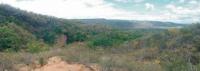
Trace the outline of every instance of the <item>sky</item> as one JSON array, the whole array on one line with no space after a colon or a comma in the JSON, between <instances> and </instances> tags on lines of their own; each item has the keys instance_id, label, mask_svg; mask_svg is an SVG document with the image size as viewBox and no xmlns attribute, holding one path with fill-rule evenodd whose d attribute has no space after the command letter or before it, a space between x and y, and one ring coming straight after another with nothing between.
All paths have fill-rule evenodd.
<instances>
[{"instance_id":1,"label":"sky","mask_svg":"<svg viewBox=\"0 0 200 71\"><path fill-rule=\"evenodd\" d=\"M111 19L132 20L138 20L159 21L165 21L183 23L191 23L200 22L200 0L0 0L0 4L8 4L15 7L32 12L51 16L68 19L83 19L100 18Z\"/></svg>"}]
</instances>

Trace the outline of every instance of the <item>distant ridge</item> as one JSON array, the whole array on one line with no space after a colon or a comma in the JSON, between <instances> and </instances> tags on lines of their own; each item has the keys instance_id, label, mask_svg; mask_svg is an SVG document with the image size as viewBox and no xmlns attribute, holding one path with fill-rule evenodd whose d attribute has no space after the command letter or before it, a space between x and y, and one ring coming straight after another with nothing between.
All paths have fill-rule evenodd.
<instances>
[{"instance_id":1,"label":"distant ridge","mask_svg":"<svg viewBox=\"0 0 200 71\"><path fill-rule=\"evenodd\" d=\"M144 29L147 28L145 29L154 28L158 29L173 28L178 28L186 26L186 24L177 23L169 22L153 21L144 21L128 20L124 20L108 19L104 19L98 18L100 19L73 19L81 22L84 24L101 24L108 25L114 27L125 29L134 29L138 28L136 29L140 28Z\"/></svg>"}]
</instances>

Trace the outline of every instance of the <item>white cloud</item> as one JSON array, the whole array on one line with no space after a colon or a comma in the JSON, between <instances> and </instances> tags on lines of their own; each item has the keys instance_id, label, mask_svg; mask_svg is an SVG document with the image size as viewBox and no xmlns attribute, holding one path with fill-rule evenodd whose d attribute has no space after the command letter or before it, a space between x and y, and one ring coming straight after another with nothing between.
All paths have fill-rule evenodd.
<instances>
[{"instance_id":1,"label":"white cloud","mask_svg":"<svg viewBox=\"0 0 200 71\"><path fill-rule=\"evenodd\" d=\"M61 18L74 19L93 18L100 18L115 19L119 19L138 20L148 20L165 21L169 21L180 20L180 18L190 17L196 20L194 16L200 16L200 5L194 8L187 8L170 4L166 6L166 10L167 8L166 12L165 9L161 12L163 13L156 14L152 14L147 12L145 13L146 14L135 11L128 11L116 8L114 8L112 3L109 3L104 0L27 0L22 0L18 1L14 0L0 0L0 3L5 3L24 10L30 11L41 14L59 17ZM154 10L155 8L154 4L149 3L145 3L145 6L147 10ZM133 0L136 2L142 2L145 0ZM124 1L129 1L127 0L123 0ZM122 0L118 0L118 1L122 1Z\"/></svg>"},{"instance_id":2,"label":"white cloud","mask_svg":"<svg viewBox=\"0 0 200 71\"><path fill-rule=\"evenodd\" d=\"M136 3L140 3L145 1L144 0L132 0Z\"/></svg>"},{"instance_id":3,"label":"white cloud","mask_svg":"<svg viewBox=\"0 0 200 71\"><path fill-rule=\"evenodd\" d=\"M154 5L149 3L145 3L145 6L147 10L154 10Z\"/></svg>"},{"instance_id":4,"label":"white cloud","mask_svg":"<svg viewBox=\"0 0 200 71\"><path fill-rule=\"evenodd\" d=\"M116 0L114 1L126 3L130 1L128 0Z\"/></svg>"},{"instance_id":5,"label":"white cloud","mask_svg":"<svg viewBox=\"0 0 200 71\"><path fill-rule=\"evenodd\" d=\"M192 0L188 2L191 4L195 4L199 3L195 0Z\"/></svg>"},{"instance_id":6,"label":"white cloud","mask_svg":"<svg viewBox=\"0 0 200 71\"><path fill-rule=\"evenodd\" d=\"M174 6L176 5L168 4L170 5L166 5L167 10L168 9L175 14L186 15L191 15L195 14L196 15L200 13L200 9L199 11L200 7L200 6L195 8L190 8L179 6Z\"/></svg>"},{"instance_id":7,"label":"white cloud","mask_svg":"<svg viewBox=\"0 0 200 71\"><path fill-rule=\"evenodd\" d=\"M114 0L114 1L126 3L130 2L139 3L144 2L144 0Z\"/></svg>"},{"instance_id":8,"label":"white cloud","mask_svg":"<svg viewBox=\"0 0 200 71\"><path fill-rule=\"evenodd\" d=\"M186 1L184 0L179 0L180 3L184 3Z\"/></svg>"},{"instance_id":9,"label":"white cloud","mask_svg":"<svg viewBox=\"0 0 200 71\"><path fill-rule=\"evenodd\" d=\"M127 12L119 9L116 9L112 7L112 4L107 3L103 0L43 0L25 1L21 1L19 2L11 0L5 0L2 2L9 4L13 6L18 7L24 10L32 11L36 13L39 13L47 15L55 16L63 18L70 18L68 19L75 18L107 18L107 17L111 18L113 16L126 13Z\"/></svg>"},{"instance_id":10,"label":"white cloud","mask_svg":"<svg viewBox=\"0 0 200 71\"><path fill-rule=\"evenodd\" d=\"M82 18L99 18L116 19L127 19L132 20L130 19L143 20L155 20L154 16L150 17L136 12L134 11L127 11L119 9L112 7L112 4L108 3L103 0L43 0L25 1L21 1L19 2L11 0L5 0L3 2L19 8L37 13L54 16L62 18L74 19L75 18L81 19ZM151 8L153 7L151 6L150 6Z\"/></svg>"},{"instance_id":11,"label":"white cloud","mask_svg":"<svg viewBox=\"0 0 200 71\"><path fill-rule=\"evenodd\" d=\"M177 20L180 20L185 21L183 20L187 21L185 20L192 22L196 22L197 20L200 21L199 19L200 13L200 6L196 6L195 8L193 7L186 7L178 6L170 4L168 5L166 5L166 7L171 15L176 17Z\"/></svg>"}]
</instances>

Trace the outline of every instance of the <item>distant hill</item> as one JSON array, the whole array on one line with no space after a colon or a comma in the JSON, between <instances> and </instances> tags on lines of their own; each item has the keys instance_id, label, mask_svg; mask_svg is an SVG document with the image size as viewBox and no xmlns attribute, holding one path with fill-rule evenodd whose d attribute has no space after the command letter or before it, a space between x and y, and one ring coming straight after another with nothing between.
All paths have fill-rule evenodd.
<instances>
[{"instance_id":1,"label":"distant hill","mask_svg":"<svg viewBox=\"0 0 200 71\"><path fill-rule=\"evenodd\" d=\"M110 19L112 20L106 19L75 19L78 21L82 22L84 24L102 24L107 25L118 28L127 29L137 29L135 28L139 29L137 28L146 29L152 28L156 29L154 28L158 29L173 28L179 28L187 25L183 24L170 22L166 22L154 21L144 21L128 20L114 20Z\"/></svg>"},{"instance_id":2,"label":"distant hill","mask_svg":"<svg viewBox=\"0 0 200 71\"><path fill-rule=\"evenodd\" d=\"M110 46L114 44L115 43L123 43L123 42L128 40L135 39L142 36L141 32L144 32L143 33L148 29L155 29L177 27L182 27L186 25L181 24L168 22L148 21L144 21L124 20L117 20L97 19L72 19L74 20L69 19L55 18L57 17L48 16L29 12L12 7L8 5L2 4L0 4L0 29L4 30L0 32L0 34L4 34L4 36L0 38L2 38L2 42L7 41L5 42L9 42L11 41L16 42L5 46L3 43L2 46L5 47L11 48L14 47L10 45L15 45L17 46L26 48L28 45L32 46L32 44L44 42L46 44L53 45L57 43L61 39L60 41L64 41L63 44L68 43L87 41L90 41L91 45L100 46ZM141 28L146 30L134 30L137 29ZM26 43L27 41L25 41L30 39L30 43ZM18 43L18 41L23 41L24 43ZM12 40L12 38L16 38L16 40ZM3 39L5 38L9 38L9 40L7 39ZM38 41L36 42L31 42L32 41ZM64 38L66 40L61 40ZM113 28L117 28L118 29L113 29ZM125 29L125 32L124 30L120 29ZM25 44L22 46L20 45Z\"/></svg>"},{"instance_id":3,"label":"distant hill","mask_svg":"<svg viewBox=\"0 0 200 71\"><path fill-rule=\"evenodd\" d=\"M66 36L67 40L66 43L78 42L82 41L87 40L95 35L101 34L112 30L112 27L110 27L98 24L90 25L86 25L79 21L66 19L58 18L55 17L38 14L21 10L5 4L0 4L0 27L2 26L6 26L13 25L18 27L24 31L26 31L31 35L36 37L36 39L44 42L48 44L52 44L56 43L56 40L62 36ZM15 30L16 29L8 28L7 29ZM9 22L9 25L6 25L8 24ZM21 35L20 33L19 35Z\"/></svg>"},{"instance_id":4,"label":"distant hill","mask_svg":"<svg viewBox=\"0 0 200 71\"><path fill-rule=\"evenodd\" d=\"M68 36L68 41L71 42L75 41L79 41L79 39L76 39L75 35L79 34L81 27L80 29L79 23L71 20L63 19L50 16L43 15L37 14L30 12L25 11L12 7L8 5L2 4L0 4L0 24L9 23L13 23L34 35L35 36L39 39L47 43L51 44L55 42L55 39L59 37L59 36L64 34L64 35Z\"/></svg>"}]
</instances>

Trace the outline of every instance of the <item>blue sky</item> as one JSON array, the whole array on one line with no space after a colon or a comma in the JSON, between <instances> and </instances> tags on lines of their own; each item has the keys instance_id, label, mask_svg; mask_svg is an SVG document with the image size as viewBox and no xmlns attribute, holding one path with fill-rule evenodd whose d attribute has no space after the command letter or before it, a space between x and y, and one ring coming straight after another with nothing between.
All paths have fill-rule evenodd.
<instances>
[{"instance_id":1,"label":"blue sky","mask_svg":"<svg viewBox=\"0 0 200 71\"><path fill-rule=\"evenodd\" d=\"M12 6L25 10L41 14L59 17L59 18L74 19L78 19L97 18L115 19L134 20L141 20L162 21L166 21L177 22L186 23L199 22L200 20L200 0L0 0L0 3L12 5Z\"/></svg>"}]
</instances>

